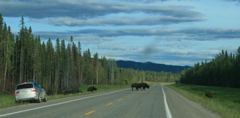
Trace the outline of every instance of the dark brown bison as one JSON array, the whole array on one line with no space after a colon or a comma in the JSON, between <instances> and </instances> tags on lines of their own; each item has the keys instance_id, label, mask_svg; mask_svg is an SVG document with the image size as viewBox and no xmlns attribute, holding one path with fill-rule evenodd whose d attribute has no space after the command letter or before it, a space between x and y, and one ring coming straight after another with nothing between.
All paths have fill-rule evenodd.
<instances>
[{"instance_id":1,"label":"dark brown bison","mask_svg":"<svg viewBox=\"0 0 240 118\"><path fill-rule=\"evenodd\" d=\"M90 87L86 90L89 91L93 91L91 92L96 91L97 91L97 88L93 86Z\"/></svg>"},{"instance_id":2,"label":"dark brown bison","mask_svg":"<svg viewBox=\"0 0 240 118\"><path fill-rule=\"evenodd\" d=\"M213 94L211 93L205 93L205 96L209 98L213 98Z\"/></svg>"},{"instance_id":3,"label":"dark brown bison","mask_svg":"<svg viewBox=\"0 0 240 118\"><path fill-rule=\"evenodd\" d=\"M144 90L146 89L144 88L148 88L149 90L149 85L146 83L139 83L141 88Z\"/></svg>"},{"instance_id":4,"label":"dark brown bison","mask_svg":"<svg viewBox=\"0 0 240 118\"><path fill-rule=\"evenodd\" d=\"M133 92L133 88L136 88L136 90L142 89L145 90L145 88L149 88L149 85L146 83L133 83L131 86Z\"/></svg>"},{"instance_id":5,"label":"dark brown bison","mask_svg":"<svg viewBox=\"0 0 240 118\"><path fill-rule=\"evenodd\" d=\"M135 90L141 89L141 87L139 83L135 83L131 84L132 92L134 87L135 88L137 89Z\"/></svg>"}]
</instances>

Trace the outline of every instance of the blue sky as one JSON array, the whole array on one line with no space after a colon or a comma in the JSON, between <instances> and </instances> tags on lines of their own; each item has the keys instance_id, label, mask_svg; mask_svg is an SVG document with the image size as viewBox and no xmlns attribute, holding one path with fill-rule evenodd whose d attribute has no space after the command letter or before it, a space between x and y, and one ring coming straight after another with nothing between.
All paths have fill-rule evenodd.
<instances>
[{"instance_id":1,"label":"blue sky","mask_svg":"<svg viewBox=\"0 0 240 118\"><path fill-rule=\"evenodd\" d=\"M56 38L63 39L69 42L69 37L73 36L76 42L81 41L82 51L89 49L92 54L97 53L101 56L118 60L128 60L140 62L151 62L172 65L184 65L193 66L195 63L213 59L222 50L226 50L235 54L237 49L240 45L240 2L237 0L0 0L0 13L2 13L4 20L11 28L15 36L19 30L19 25L22 14L24 16L27 27L31 26L35 36L40 35L43 42L50 37L54 43Z\"/></svg>"}]
</instances>

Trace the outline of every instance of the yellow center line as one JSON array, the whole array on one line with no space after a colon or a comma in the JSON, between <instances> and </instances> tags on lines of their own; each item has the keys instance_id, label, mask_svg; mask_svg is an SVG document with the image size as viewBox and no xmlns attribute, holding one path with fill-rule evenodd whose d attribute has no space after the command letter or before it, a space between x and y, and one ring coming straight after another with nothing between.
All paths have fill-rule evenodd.
<instances>
[{"instance_id":1,"label":"yellow center line","mask_svg":"<svg viewBox=\"0 0 240 118\"><path fill-rule=\"evenodd\" d=\"M113 104L114 103L109 103L105 106L109 106Z\"/></svg>"},{"instance_id":2,"label":"yellow center line","mask_svg":"<svg viewBox=\"0 0 240 118\"><path fill-rule=\"evenodd\" d=\"M119 99L116 101L122 101L124 99Z\"/></svg>"},{"instance_id":3,"label":"yellow center line","mask_svg":"<svg viewBox=\"0 0 240 118\"><path fill-rule=\"evenodd\" d=\"M96 111L94 110L89 112L88 112L83 115L88 115Z\"/></svg>"}]
</instances>

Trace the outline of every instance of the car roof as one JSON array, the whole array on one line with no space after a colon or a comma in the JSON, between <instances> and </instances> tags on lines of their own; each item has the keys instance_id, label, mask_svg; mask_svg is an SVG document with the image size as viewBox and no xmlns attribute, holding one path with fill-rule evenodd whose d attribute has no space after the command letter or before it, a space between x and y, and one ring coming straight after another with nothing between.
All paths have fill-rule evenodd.
<instances>
[{"instance_id":1,"label":"car roof","mask_svg":"<svg viewBox=\"0 0 240 118\"><path fill-rule=\"evenodd\" d=\"M30 84L37 83L35 82L25 82L17 84L18 85Z\"/></svg>"}]
</instances>

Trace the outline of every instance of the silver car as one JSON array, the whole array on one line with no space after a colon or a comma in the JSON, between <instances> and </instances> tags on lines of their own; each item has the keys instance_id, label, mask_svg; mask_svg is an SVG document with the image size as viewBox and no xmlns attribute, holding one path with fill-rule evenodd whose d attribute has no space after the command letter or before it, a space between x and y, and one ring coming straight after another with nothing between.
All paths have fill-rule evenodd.
<instances>
[{"instance_id":1,"label":"silver car","mask_svg":"<svg viewBox=\"0 0 240 118\"><path fill-rule=\"evenodd\" d=\"M28 101L32 102L35 101L39 103L41 103L41 101L46 102L47 102L47 95L45 90L36 82L27 82L18 84L17 85L14 93L15 97L15 101L16 103L20 103L22 101Z\"/></svg>"}]
</instances>

